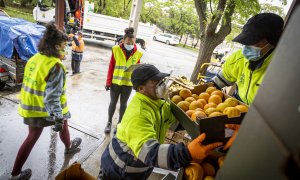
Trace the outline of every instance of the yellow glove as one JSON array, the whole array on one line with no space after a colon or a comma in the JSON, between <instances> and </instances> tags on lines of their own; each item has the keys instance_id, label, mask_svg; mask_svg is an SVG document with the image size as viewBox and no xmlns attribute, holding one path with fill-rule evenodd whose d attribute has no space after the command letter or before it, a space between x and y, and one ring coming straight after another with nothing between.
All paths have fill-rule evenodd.
<instances>
[{"instance_id":1,"label":"yellow glove","mask_svg":"<svg viewBox=\"0 0 300 180\"><path fill-rule=\"evenodd\" d=\"M211 143L213 144L203 145L201 144L204 140L206 136L205 133L203 133L200 135L189 144L188 147L189 152L193 160L199 161L203 161L201 160L205 159L209 152L218 147L222 145L222 143L221 142Z\"/></svg>"},{"instance_id":2,"label":"yellow glove","mask_svg":"<svg viewBox=\"0 0 300 180\"><path fill-rule=\"evenodd\" d=\"M234 133L230 139L228 140L223 149L226 150L231 147L238 133L238 131L240 127L240 125L236 124L226 124L225 127L230 129L234 130Z\"/></svg>"}]
</instances>

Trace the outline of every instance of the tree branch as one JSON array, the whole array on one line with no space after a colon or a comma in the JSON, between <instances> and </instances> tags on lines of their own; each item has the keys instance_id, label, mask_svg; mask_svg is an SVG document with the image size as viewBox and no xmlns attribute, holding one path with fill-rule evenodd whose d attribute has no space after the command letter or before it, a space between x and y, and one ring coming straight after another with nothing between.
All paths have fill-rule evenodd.
<instances>
[{"instance_id":1,"label":"tree branch","mask_svg":"<svg viewBox=\"0 0 300 180\"><path fill-rule=\"evenodd\" d=\"M232 15L233 15L235 8L236 5L234 0L229 0L229 2L228 3L225 11L224 14L222 21L222 24L219 30L216 35L217 36L222 38L223 40L231 31Z\"/></svg>"},{"instance_id":2,"label":"tree branch","mask_svg":"<svg viewBox=\"0 0 300 180\"><path fill-rule=\"evenodd\" d=\"M224 11L226 4L227 0L219 0L218 6L217 8L217 12L213 14L212 19L211 17L211 21L208 26L207 29L208 34L212 34L212 35L214 34L217 27L222 17L222 15Z\"/></svg>"},{"instance_id":3,"label":"tree branch","mask_svg":"<svg viewBox=\"0 0 300 180\"><path fill-rule=\"evenodd\" d=\"M210 6L211 14L213 14L212 9L211 0L210 1Z\"/></svg>"},{"instance_id":4,"label":"tree branch","mask_svg":"<svg viewBox=\"0 0 300 180\"><path fill-rule=\"evenodd\" d=\"M206 15L206 4L205 0L194 0L197 13L199 18L200 29L200 33L201 35L199 36L203 36L204 33L206 28L207 19L205 13Z\"/></svg>"}]
</instances>

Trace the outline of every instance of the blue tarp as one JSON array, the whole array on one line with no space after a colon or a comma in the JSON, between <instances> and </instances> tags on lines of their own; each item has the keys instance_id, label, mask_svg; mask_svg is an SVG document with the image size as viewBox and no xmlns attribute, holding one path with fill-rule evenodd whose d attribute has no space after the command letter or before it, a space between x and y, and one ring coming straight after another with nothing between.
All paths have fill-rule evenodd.
<instances>
[{"instance_id":1,"label":"blue tarp","mask_svg":"<svg viewBox=\"0 0 300 180\"><path fill-rule=\"evenodd\" d=\"M8 58L12 58L13 52L15 48L21 59L27 61L31 57L38 52L37 47L38 44L43 35L45 27L40 25L35 24L22 19L5 17L6 16L0 16L0 55Z\"/></svg>"}]
</instances>

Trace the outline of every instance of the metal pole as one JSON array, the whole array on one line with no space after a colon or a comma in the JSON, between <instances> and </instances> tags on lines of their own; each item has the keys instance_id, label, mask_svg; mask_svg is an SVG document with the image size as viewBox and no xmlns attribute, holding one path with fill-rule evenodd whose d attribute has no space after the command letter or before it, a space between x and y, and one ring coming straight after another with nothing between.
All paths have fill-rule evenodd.
<instances>
[{"instance_id":1,"label":"metal pole","mask_svg":"<svg viewBox=\"0 0 300 180\"><path fill-rule=\"evenodd\" d=\"M65 8L65 4L64 0L55 0L56 4L55 2L56 6L55 11L55 24L57 25L58 29L64 31L64 22Z\"/></svg>"},{"instance_id":2,"label":"metal pole","mask_svg":"<svg viewBox=\"0 0 300 180\"><path fill-rule=\"evenodd\" d=\"M141 11L142 7L142 0L133 0L132 5L129 21L129 27L133 27L134 29L134 36L136 37L137 32L138 28L138 24Z\"/></svg>"}]
</instances>

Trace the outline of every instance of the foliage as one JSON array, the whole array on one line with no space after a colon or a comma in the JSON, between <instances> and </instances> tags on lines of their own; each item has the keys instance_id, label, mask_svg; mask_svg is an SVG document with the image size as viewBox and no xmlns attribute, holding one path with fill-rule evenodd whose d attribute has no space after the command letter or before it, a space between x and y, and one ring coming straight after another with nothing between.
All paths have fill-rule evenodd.
<instances>
[{"instance_id":1,"label":"foliage","mask_svg":"<svg viewBox=\"0 0 300 180\"><path fill-rule=\"evenodd\" d=\"M231 33L233 28L233 33L230 37L231 39L242 30L239 28L252 16L260 12L271 11L271 12L276 11L278 13L279 9L273 6L265 5L260 5L258 0L194 0L199 20L200 28L200 38L201 42L200 45L199 55L197 59L196 65L192 74L191 79L195 83L197 80L198 73L205 74L206 69L201 69L200 73L200 68L203 63L209 63L212 53L216 46L223 42L226 36Z\"/></svg>"},{"instance_id":2,"label":"foliage","mask_svg":"<svg viewBox=\"0 0 300 180\"><path fill-rule=\"evenodd\" d=\"M35 22L34 21L32 14L22 13L20 13L11 8L7 8L7 5L5 9L4 9L7 14L11 17L15 17L24 19L31 22Z\"/></svg>"}]
</instances>

